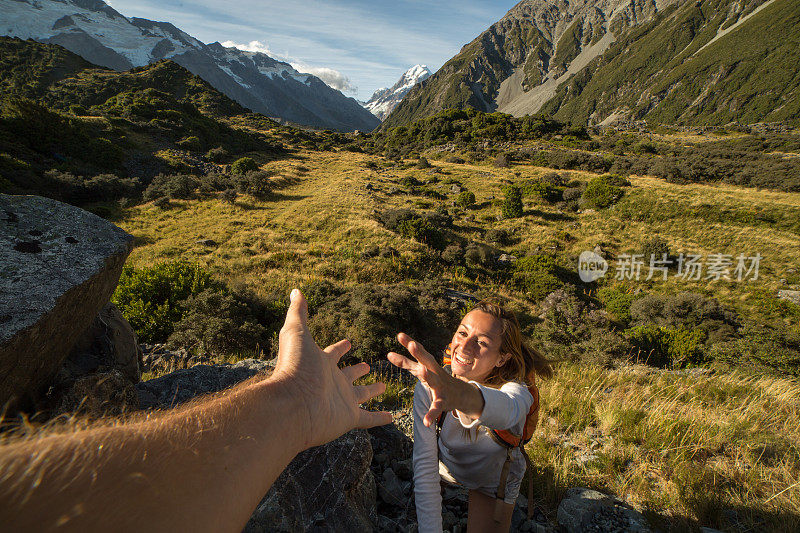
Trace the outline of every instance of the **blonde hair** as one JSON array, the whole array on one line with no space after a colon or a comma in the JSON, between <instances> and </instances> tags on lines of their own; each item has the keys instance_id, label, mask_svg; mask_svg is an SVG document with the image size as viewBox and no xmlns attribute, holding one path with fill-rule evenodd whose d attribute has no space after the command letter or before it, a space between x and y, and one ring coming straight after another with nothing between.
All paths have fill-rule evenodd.
<instances>
[{"instance_id":1,"label":"blonde hair","mask_svg":"<svg viewBox=\"0 0 800 533\"><path fill-rule=\"evenodd\" d=\"M502 325L500 353L510 355L509 359L502 366L494 368L484 381L485 386L499 387L508 382L517 381L532 385L536 376L543 378L549 378L553 376L552 362L546 358L535 348L526 343L522 335L520 326L515 314L511 311L494 302L483 300L474 305L470 312L477 310L488 314L501 321Z\"/></svg>"}]
</instances>

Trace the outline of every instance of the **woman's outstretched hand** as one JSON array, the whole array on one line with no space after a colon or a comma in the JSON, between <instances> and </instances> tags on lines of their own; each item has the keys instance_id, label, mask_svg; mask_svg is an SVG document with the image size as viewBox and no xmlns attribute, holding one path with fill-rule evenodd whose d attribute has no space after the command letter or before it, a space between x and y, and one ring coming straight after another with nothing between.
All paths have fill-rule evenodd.
<instances>
[{"instance_id":1,"label":"woman's outstretched hand","mask_svg":"<svg viewBox=\"0 0 800 533\"><path fill-rule=\"evenodd\" d=\"M352 382L368 373L371 367L365 362L339 369L338 362L351 346L348 340L342 340L322 350L315 342L307 326L307 303L303 295L296 289L292 292L291 301L284 325L280 333L279 354L273 378L283 382L292 389L292 393L303 400L306 413L302 420L308 424L306 431L308 447L322 444L332 440L353 428L367 428L392 422L391 414L385 411L374 412L361 409L359 405L384 392L385 384L379 382L355 387Z\"/></svg>"},{"instance_id":2,"label":"woman's outstretched hand","mask_svg":"<svg viewBox=\"0 0 800 533\"><path fill-rule=\"evenodd\" d=\"M409 352L416 361L395 352L390 352L387 356L388 360L397 367L407 370L427 386L433 395L430 408L423 421L426 426L430 427L434 424L441 413L456 409L474 418L479 417L483 409L484 401L482 394L478 388L462 379L449 374L422 345L403 332L397 335L398 340Z\"/></svg>"}]
</instances>

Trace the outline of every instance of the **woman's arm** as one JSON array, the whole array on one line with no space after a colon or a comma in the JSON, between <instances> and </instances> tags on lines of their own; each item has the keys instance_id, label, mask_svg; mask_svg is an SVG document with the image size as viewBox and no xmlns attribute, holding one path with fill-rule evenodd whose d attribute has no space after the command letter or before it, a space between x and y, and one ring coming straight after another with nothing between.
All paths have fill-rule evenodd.
<instances>
[{"instance_id":1,"label":"woman's arm","mask_svg":"<svg viewBox=\"0 0 800 533\"><path fill-rule=\"evenodd\" d=\"M423 424L423 418L429 409L431 401L429 393L422 382L418 382L414 390L413 423L414 440L413 445L413 468L415 500L419 533L442 533L442 503L439 472L438 445L435 426L427 426Z\"/></svg>"},{"instance_id":2,"label":"woman's arm","mask_svg":"<svg viewBox=\"0 0 800 533\"><path fill-rule=\"evenodd\" d=\"M490 428L500 430L510 429L518 425L527 415L533 402L533 397L525 385L513 382L506 383L499 389L485 386L475 382L469 382L474 384L480 391L485 401L484 409L479 417L471 417L460 411L456 412L463 427L470 428L478 424Z\"/></svg>"},{"instance_id":3,"label":"woman's arm","mask_svg":"<svg viewBox=\"0 0 800 533\"><path fill-rule=\"evenodd\" d=\"M410 372L426 385L431 392L432 398L428 412L424 416L423 421L426 426L432 427L441 412L457 410L473 418L478 418L484 410L484 398L477 384L454 377L438 364L430 353L420 344L404 333L398 333L398 340L406 348L416 361L391 351L387 357L393 364Z\"/></svg>"}]
</instances>

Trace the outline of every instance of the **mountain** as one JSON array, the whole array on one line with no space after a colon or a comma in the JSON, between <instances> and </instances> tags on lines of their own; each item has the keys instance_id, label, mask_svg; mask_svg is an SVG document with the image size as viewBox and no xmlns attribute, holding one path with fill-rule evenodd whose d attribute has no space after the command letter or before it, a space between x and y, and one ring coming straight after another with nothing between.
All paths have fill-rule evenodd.
<instances>
[{"instance_id":1,"label":"mountain","mask_svg":"<svg viewBox=\"0 0 800 533\"><path fill-rule=\"evenodd\" d=\"M778 121L800 123L800 21L800 1L785 0L524 0L459 52L423 85L414 88L384 122L383 128L406 124L448 108L472 108L487 112L502 111L516 116L544 112L560 120L583 124L606 124L621 120L640 120L685 125L719 125L734 121L746 123Z\"/></svg>"},{"instance_id":2,"label":"mountain","mask_svg":"<svg viewBox=\"0 0 800 533\"><path fill-rule=\"evenodd\" d=\"M429 78L433 73L424 65L416 65L405 72L398 82L390 88L384 88L377 90L367 102L363 104L369 111L381 120L385 119L415 85Z\"/></svg>"},{"instance_id":3,"label":"mountain","mask_svg":"<svg viewBox=\"0 0 800 533\"><path fill-rule=\"evenodd\" d=\"M60 45L94 64L121 71L167 59L174 61L205 80L215 88L251 111L312 127L345 131L359 130L370 131L379 124L378 120L353 99L330 87L313 75L300 73L286 63L277 61L263 53L249 52L223 46L219 43L205 44L167 22L156 22L140 18L126 18L101 0L0 0L0 34Z\"/></svg>"}]
</instances>

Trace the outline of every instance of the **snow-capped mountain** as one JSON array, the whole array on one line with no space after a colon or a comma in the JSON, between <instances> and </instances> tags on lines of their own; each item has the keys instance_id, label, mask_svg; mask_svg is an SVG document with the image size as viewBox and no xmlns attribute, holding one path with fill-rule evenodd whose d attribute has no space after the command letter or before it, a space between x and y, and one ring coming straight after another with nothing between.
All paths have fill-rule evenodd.
<instances>
[{"instance_id":1,"label":"snow-capped mountain","mask_svg":"<svg viewBox=\"0 0 800 533\"><path fill-rule=\"evenodd\" d=\"M349 131L355 130L370 131L380 122L352 98L348 98L313 75L300 73L287 63L277 61L265 54L225 47L218 43L205 44L171 24L133 17L128 19L101 0L0 0L0 34L60 45L95 64L118 70L126 70L165 59L174 61L205 80L218 90L253 111L288 121L313 127Z\"/></svg>"},{"instance_id":2,"label":"snow-capped mountain","mask_svg":"<svg viewBox=\"0 0 800 533\"><path fill-rule=\"evenodd\" d=\"M362 105L381 120L384 120L388 115L400 102L403 98L414 86L430 77L433 73L424 65L416 65L406 71L397 83L390 88L384 88L377 90L367 102Z\"/></svg>"}]
</instances>

